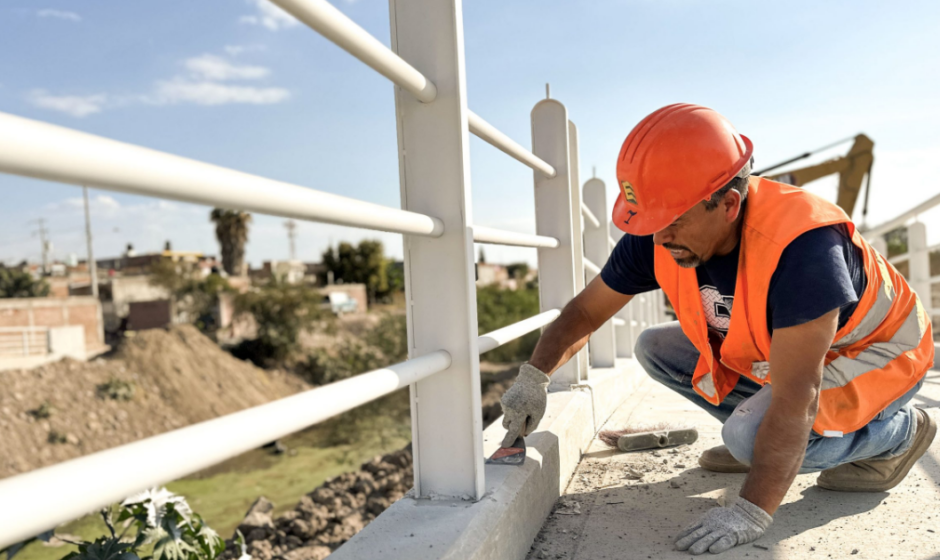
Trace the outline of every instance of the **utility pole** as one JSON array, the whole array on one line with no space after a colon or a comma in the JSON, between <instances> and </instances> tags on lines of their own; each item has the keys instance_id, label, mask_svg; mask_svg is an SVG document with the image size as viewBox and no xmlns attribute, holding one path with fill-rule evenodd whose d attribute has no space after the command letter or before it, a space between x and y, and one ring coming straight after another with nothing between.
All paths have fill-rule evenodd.
<instances>
[{"instance_id":1,"label":"utility pole","mask_svg":"<svg viewBox=\"0 0 940 560\"><path fill-rule=\"evenodd\" d=\"M296 234L296 223L292 220L287 220L284 225L288 232L289 241L290 245L290 260L296 260L295 242Z\"/></svg>"},{"instance_id":2,"label":"utility pole","mask_svg":"<svg viewBox=\"0 0 940 560\"><path fill-rule=\"evenodd\" d=\"M39 218L34 222L38 222L40 228L33 234L38 233L41 241L42 257L42 274L45 275L49 273L48 258L51 245L47 237L48 231L45 227L45 219Z\"/></svg>"},{"instance_id":3,"label":"utility pole","mask_svg":"<svg viewBox=\"0 0 940 560\"><path fill-rule=\"evenodd\" d=\"M92 296L97 298L99 294L98 289L97 268L93 253L92 232L90 220L89 200L87 187L83 186L84 207L87 250L87 258L90 277Z\"/></svg>"}]
</instances>

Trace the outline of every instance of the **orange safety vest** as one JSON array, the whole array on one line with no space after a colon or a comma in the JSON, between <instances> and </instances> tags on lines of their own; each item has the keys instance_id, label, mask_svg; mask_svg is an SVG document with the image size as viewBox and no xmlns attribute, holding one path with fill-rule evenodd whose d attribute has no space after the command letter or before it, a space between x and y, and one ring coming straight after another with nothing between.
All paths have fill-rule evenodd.
<instances>
[{"instance_id":1,"label":"orange safety vest","mask_svg":"<svg viewBox=\"0 0 940 560\"><path fill-rule=\"evenodd\" d=\"M701 353L692 378L695 392L716 406L732 391L741 375L760 384L770 383L773 367L770 363L771 333L767 323L767 300L771 279L784 249L798 236L812 229L837 224L846 224L853 243L863 251L867 285L851 318L836 334L824 363L824 370L814 431L826 437L838 437L864 427L881 411L916 385L933 364L934 345L930 321L919 299L902 276L865 241L842 209L805 190L754 176L750 180L741 237L739 262L729 330L723 342L710 341L696 271L678 266L665 248L656 245L654 261L657 281L673 305L683 332ZM716 361L714 352L720 343L720 359Z\"/></svg>"}]
</instances>

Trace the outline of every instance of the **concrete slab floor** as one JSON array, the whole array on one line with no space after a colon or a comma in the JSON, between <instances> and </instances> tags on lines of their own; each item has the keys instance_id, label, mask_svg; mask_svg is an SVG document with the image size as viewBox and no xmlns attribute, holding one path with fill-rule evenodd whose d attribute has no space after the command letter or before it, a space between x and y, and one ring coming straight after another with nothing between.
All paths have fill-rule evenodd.
<instances>
[{"instance_id":1,"label":"concrete slab floor","mask_svg":"<svg viewBox=\"0 0 940 560\"><path fill-rule=\"evenodd\" d=\"M691 554L674 550L673 536L708 509L736 497L745 474L716 474L698 468L697 457L707 448L721 443L719 422L683 398L646 377L629 400L607 421L605 429L621 428L633 422L669 422L694 425L699 428L700 439L692 445L663 450L612 454L597 439L584 457L563 496L558 501L527 556L527 560L648 559L691 558ZM798 476L766 535L754 543L741 546L721 555L722 560L747 559L847 558L856 559L908 558L922 560L940 560L940 436L899 487L884 493L835 493L815 487L816 474ZM940 418L940 372L932 371L914 403L928 409L935 418Z\"/></svg>"}]
</instances>

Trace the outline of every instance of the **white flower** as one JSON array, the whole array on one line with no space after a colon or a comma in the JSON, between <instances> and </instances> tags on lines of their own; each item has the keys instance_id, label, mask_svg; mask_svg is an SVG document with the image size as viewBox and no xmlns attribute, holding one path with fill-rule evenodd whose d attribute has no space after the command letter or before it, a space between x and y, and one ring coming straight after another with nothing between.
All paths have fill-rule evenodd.
<instances>
[{"instance_id":1,"label":"white flower","mask_svg":"<svg viewBox=\"0 0 940 560\"><path fill-rule=\"evenodd\" d=\"M164 488L154 488L143 491L124 500L121 505L124 506L140 504L146 508L147 514L147 524L151 527L160 527L167 510L167 505L172 504L177 512L188 522L192 513L191 509L184 497L175 494Z\"/></svg>"}]
</instances>

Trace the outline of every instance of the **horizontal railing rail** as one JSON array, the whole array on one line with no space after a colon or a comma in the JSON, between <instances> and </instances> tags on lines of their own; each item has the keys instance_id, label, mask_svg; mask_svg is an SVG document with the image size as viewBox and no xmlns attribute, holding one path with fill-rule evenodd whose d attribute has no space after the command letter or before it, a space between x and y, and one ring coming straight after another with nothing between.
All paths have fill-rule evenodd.
<instances>
[{"instance_id":1,"label":"horizontal railing rail","mask_svg":"<svg viewBox=\"0 0 940 560\"><path fill-rule=\"evenodd\" d=\"M601 270L599 266L591 261L585 258L583 260L585 269L595 275L600 274Z\"/></svg>"},{"instance_id":2,"label":"horizontal railing rail","mask_svg":"<svg viewBox=\"0 0 940 560\"><path fill-rule=\"evenodd\" d=\"M468 111L468 123L469 131L485 141L526 165L550 178L555 177L556 171L553 167L491 125L472 111Z\"/></svg>"},{"instance_id":3,"label":"horizontal railing rail","mask_svg":"<svg viewBox=\"0 0 940 560\"><path fill-rule=\"evenodd\" d=\"M585 205L582 205L581 210L584 217L587 218L590 223L596 228L601 228L601 223L591 210Z\"/></svg>"},{"instance_id":4,"label":"horizontal railing rail","mask_svg":"<svg viewBox=\"0 0 940 560\"><path fill-rule=\"evenodd\" d=\"M436 86L417 70L334 7L324 0L270 0L341 48L425 103L433 101L436 96ZM524 164L550 177L554 177L556 172L553 167L513 140L473 112L468 110L468 128L470 132Z\"/></svg>"},{"instance_id":5,"label":"horizontal railing rail","mask_svg":"<svg viewBox=\"0 0 940 560\"><path fill-rule=\"evenodd\" d=\"M315 190L238 171L0 112L0 172L103 189L280 216L390 232L437 237L443 233L443 223L437 218Z\"/></svg>"},{"instance_id":6,"label":"horizontal railing rail","mask_svg":"<svg viewBox=\"0 0 940 560\"><path fill-rule=\"evenodd\" d=\"M0 508L0 550L145 489L183 477L367 403L448 368L451 362L450 355L443 350L255 407L152 437L12 477L0 480L0 496L5 504L18 504L16 508Z\"/></svg>"},{"instance_id":7,"label":"horizontal railing rail","mask_svg":"<svg viewBox=\"0 0 940 560\"><path fill-rule=\"evenodd\" d=\"M436 86L417 70L362 28L325 0L269 0L380 74L409 92L421 101L426 103L434 101L437 95Z\"/></svg>"},{"instance_id":8,"label":"horizontal railing rail","mask_svg":"<svg viewBox=\"0 0 940 560\"><path fill-rule=\"evenodd\" d=\"M559 240L552 237L521 233L475 225L473 228L473 238L475 242L537 248L557 248L559 245Z\"/></svg>"},{"instance_id":9,"label":"horizontal railing rail","mask_svg":"<svg viewBox=\"0 0 940 560\"><path fill-rule=\"evenodd\" d=\"M387 395L450 367L450 355L445 351L439 351L238 412L41 469L0 480L0 495L5 503L23 504L16 508L0 508L0 550L147 488L183 477ZM550 310L478 337L479 353L487 352L548 324L559 316L559 310Z\"/></svg>"},{"instance_id":10,"label":"horizontal railing rail","mask_svg":"<svg viewBox=\"0 0 940 560\"><path fill-rule=\"evenodd\" d=\"M905 212L887 221L873 227L862 229L863 235L869 240L903 226L911 219L915 218L920 214L924 213L940 204L940 195L936 195Z\"/></svg>"},{"instance_id":11,"label":"horizontal railing rail","mask_svg":"<svg viewBox=\"0 0 940 560\"><path fill-rule=\"evenodd\" d=\"M555 309L546 311L532 317L480 336L478 341L479 351L481 354L494 349L526 334L536 329L547 325L556 319L560 314L560 310Z\"/></svg>"}]
</instances>

